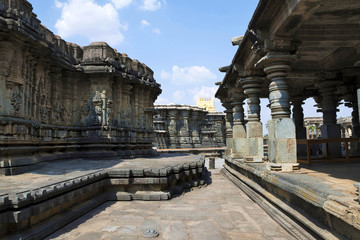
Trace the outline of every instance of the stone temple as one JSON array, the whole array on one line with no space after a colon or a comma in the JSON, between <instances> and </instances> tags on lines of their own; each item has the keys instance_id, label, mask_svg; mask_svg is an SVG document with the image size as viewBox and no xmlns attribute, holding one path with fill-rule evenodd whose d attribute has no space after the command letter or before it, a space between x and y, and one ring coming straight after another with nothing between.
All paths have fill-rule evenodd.
<instances>
[{"instance_id":1,"label":"stone temple","mask_svg":"<svg viewBox=\"0 0 360 240\"><path fill-rule=\"evenodd\" d=\"M169 104L171 105L155 105L156 113L153 118L155 137L155 146L159 149L199 148L217 148L225 146L225 121L223 113L215 111L214 102L206 100L207 101L198 101L196 106Z\"/></svg>"},{"instance_id":2,"label":"stone temple","mask_svg":"<svg viewBox=\"0 0 360 240\"><path fill-rule=\"evenodd\" d=\"M172 105L153 105L161 90L154 78L152 70L144 64L116 51L104 42L96 42L84 47L66 42L43 26L27 0L0 0L0 239L142 239L146 237L167 239L360 239L360 211L359 142L360 66L360 0L260 0L244 36L232 38L232 44L238 48L230 65L219 69L226 74L215 95L223 104L226 115L214 112L208 99L201 99L202 106ZM204 156L178 153L199 148L221 148L223 152L226 148L222 168L210 172L206 169ZM323 119L305 119L306 123L320 125L321 137L309 137L304 123L303 100L314 97L317 109L323 114ZM266 157L260 114L260 98L268 99L272 118L268 123L269 136ZM352 109L351 132L348 120L337 121L337 112L340 101ZM322 156L314 156L312 149L313 145L322 146ZM177 150L177 154L161 153L161 148ZM243 105L246 100L249 108L246 115ZM158 152L153 147L153 142L158 146ZM78 230L84 226L85 233Z\"/></svg>"},{"instance_id":3,"label":"stone temple","mask_svg":"<svg viewBox=\"0 0 360 240\"><path fill-rule=\"evenodd\" d=\"M117 51L104 42L96 42L84 47L66 42L43 26L33 13L31 5L25 1L9 1L10 5L5 0L1 5L1 31L0 56L1 60L0 83L0 114L1 118L0 129L1 158L0 174L16 174L36 167L43 162L63 159L86 158L103 158L149 156L156 154L152 149L152 109L154 101L161 92L160 85L153 79L153 72L148 66Z\"/></svg>"}]
</instances>

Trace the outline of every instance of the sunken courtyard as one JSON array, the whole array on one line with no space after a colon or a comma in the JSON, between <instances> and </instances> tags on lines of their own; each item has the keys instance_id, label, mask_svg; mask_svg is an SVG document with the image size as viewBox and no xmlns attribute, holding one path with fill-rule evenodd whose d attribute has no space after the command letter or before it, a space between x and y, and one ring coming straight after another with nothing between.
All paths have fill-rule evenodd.
<instances>
[{"instance_id":1,"label":"sunken courtyard","mask_svg":"<svg viewBox=\"0 0 360 240\"><path fill-rule=\"evenodd\" d=\"M162 86L155 80L151 62L144 63L115 49L105 42L94 42L85 47L64 40L42 25L28 0L0 0L0 239L184 239L267 239L274 240L297 239L360 239L360 112L360 0L335 1L331 0L259 0L245 33L241 33L225 43L234 45L234 55L227 66L219 66L224 79L216 84L217 91L213 97L219 99L225 111L216 111L213 98L200 98L194 106L181 103L169 104L154 104L162 92ZM323 117L305 117L303 104L308 99L314 99L316 109ZM269 101L270 121L261 122L261 100ZM351 109L352 116L340 118L337 113L341 104Z\"/></svg>"}]
</instances>

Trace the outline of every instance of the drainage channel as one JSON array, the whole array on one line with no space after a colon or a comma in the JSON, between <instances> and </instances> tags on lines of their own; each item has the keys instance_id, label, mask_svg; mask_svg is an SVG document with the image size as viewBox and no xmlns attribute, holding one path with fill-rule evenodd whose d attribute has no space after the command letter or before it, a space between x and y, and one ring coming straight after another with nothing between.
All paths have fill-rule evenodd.
<instances>
[{"instance_id":1,"label":"drainage channel","mask_svg":"<svg viewBox=\"0 0 360 240\"><path fill-rule=\"evenodd\" d=\"M273 196L272 203L265 197L259 192L259 189L263 190L260 186L255 183L251 183L252 187L249 187L250 179L244 180L247 178L243 176L236 176L241 174L237 173L231 171L231 169L224 168L220 171L221 174L232 182L240 189L252 200L256 203L275 221L285 230L291 235L295 238L300 240L319 239L338 239L340 237L326 230L322 227L319 227L319 223L315 223L303 217L300 220L290 215L292 214L299 215L300 213L293 210L294 213L289 213L282 209L279 205L284 205L285 203ZM279 202L274 204L274 199Z\"/></svg>"}]
</instances>

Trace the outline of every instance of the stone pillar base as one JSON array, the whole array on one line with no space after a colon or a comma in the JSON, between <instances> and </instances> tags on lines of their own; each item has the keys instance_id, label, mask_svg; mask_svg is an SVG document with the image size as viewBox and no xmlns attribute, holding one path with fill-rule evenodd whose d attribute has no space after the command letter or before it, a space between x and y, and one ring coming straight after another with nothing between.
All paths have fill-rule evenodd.
<instances>
[{"instance_id":1,"label":"stone pillar base","mask_svg":"<svg viewBox=\"0 0 360 240\"><path fill-rule=\"evenodd\" d=\"M247 138L246 147L246 157L248 158L252 158L254 162L262 162L262 160L264 156L264 152L263 150L264 146L263 142L263 138L257 137L259 138Z\"/></svg>"},{"instance_id":2,"label":"stone pillar base","mask_svg":"<svg viewBox=\"0 0 360 240\"><path fill-rule=\"evenodd\" d=\"M357 142L350 142L350 155L355 156L359 153L359 143Z\"/></svg>"},{"instance_id":3,"label":"stone pillar base","mask_svg":"<svg viewBox=\"0 0 360 240\"><path fill-rule=\"evenodd\" d=\"M239 158L243 158L245 154L246 150L246 140L247 142L245 126L241 124L237 124L239 125L234 125L233 130L233 141L232 139L233 147L233 158L237 159Z\"/></svg>"},{"instance_id":4,"label":"stone pillar base","mask_svg":"<svg viewBox=\"0 0 360 240\"><path fill-rule=\"evenodd\" d=\"M245 154L246 147L246 143L247 139L245 138L233 138L233 158L236 159L243 158Z\"/></svg>"},{"instance_id":5,"label":"stone pillar base","mask_svg":"<svg viewBox=\"0 0 360 240\"><path fill-rule=\"evenodd\" d=\"M293 119L289 118L279 118L273 119L268 121L269 138L268 143L269 161L275 163L296 163L297 161L296 139L295 132L295 125Z\"/></svg>"},{"instance_id":6,"label":"stone pillar base","mask_svg":"<svg viewBox=\"0 0 360 240\"><path fill-rule=\"evenodd\" d=\"M325 124L321 126L321 134L323 139L330 138L341 138L341 133L340 126L337 124L325 125ZM337 157L342 155L341 152L341 143L329 143L328 145L329 157ZM326 146L323 144L322 149L325 155Z\"/></svg>"},{"instance_id":7,"label":"stone pillar base","mask_svg":"<svg viewBox=\"0 0 360 240\"><path fill-rule=\"evenodd\" d=\"M264 157L258 156L246 156L243 158L244 162L249 163L262 163L264 161Z\"/></svg>"},{"instance_id":8,"label":"stone pillar base","mask_svg":"<svg viewBox=\"0 0 360 240\"><path fill-rule=\"evenodd\" d=\"M270 171L289 172L295 171L299 171L300 169L299 163L279 163L281 164L275 163L267 163L266 165L266 169Z\"/></svg>"},{"instance_id":9,"label":"stone pillar base","mask_svg":"<svg viewBox=\"0 0 360 240\"><path fill-rule=\"evenodd\" d=\"M227 138L226 141L226 145L227 149L225 150L225 154L226 156L230 156L232 154L233 140L232 138Z\"/></svg>"}]
</instances>

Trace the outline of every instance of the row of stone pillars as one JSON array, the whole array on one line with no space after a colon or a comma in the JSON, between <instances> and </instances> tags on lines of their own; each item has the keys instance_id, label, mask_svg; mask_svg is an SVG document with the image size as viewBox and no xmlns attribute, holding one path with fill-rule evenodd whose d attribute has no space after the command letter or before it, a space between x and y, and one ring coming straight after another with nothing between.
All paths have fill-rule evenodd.
<instances>
[{"instance_id":1,"label":"row of stone pillars","mask_svg":"<svg viewBox=\"0 0 360 240\"><path fill-rule=\"evenodd\" d=\"M261 68L265 73L267 79L270 80L269 89L269 99L272 119L268 123L268 130L269 134L268 145L268 159L271 166L279 167L283 170L292 170L297 167L297 153L304 155L306 154L305 146L296 146L296 138L301 139L306 139L306 129L304 126L304 117L302 105L306 97L294 97L290 98L288 89L287 74L290 70L290 66L294 60L294 56L288 53L270 52L255 65L257 69ZM257 162L261 161L263 157L263 149L262 126L260 119L260 101L259 96L262 90L262 85L265 81L261 76L249 76L243 77L236 81L235 88L228 90L232 99L226 99L222 105L226 108L227 144L227 155L231 154L234 159L239 159L250 160ZM332 76L325 76L324 80L319 80L315 86L319 88L320 96L317 100L317 105L321 110L323 114L323 124L321 128L322 138L341 138L340 126L336 124L336 116L338 101L335 95L336 88L342 83ZM358 101L356 97L351 96L353 111L353 124L355 128L354 135L358 137L359 121L358 105L353 103ZM341 148L340 143L331 143L329 146L329 156L337 156L341 155ZM243 105L246 98L248 106L248 121L245 126ZM290 116L290 101L293 106L293 120Z\"/></svg>"}]
</instances>

